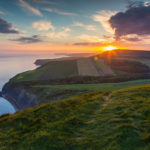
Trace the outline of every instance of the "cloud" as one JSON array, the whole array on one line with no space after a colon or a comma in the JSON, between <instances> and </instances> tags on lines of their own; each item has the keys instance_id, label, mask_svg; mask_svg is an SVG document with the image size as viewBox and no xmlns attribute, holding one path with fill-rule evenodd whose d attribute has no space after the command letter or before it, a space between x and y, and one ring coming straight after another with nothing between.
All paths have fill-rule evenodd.
<instances>
[{"instance_id":1,"label":"cloud","mask_svg":"<svg viewBox=\"0 0 150 150\"><path fill-rule=\"evenodd\" d=\"M134 42L138 42L142 40L141 39L136 37L133 37L129 38L125 38L126 41Z\"/></svg>"},{"instance_id":2,"label":"cloud","mask_svg":"<svg viewBox=\"0 0 150 150\"><path fill-rule=\"evenodd\" d=\"M21 37L17 39L9 39L12 41L16 41L24 44L28 44L42 42L43 41L40 36L36 35L34 35L30 37Z\"/></svg>"},{"instance_id":3,"label":"cloud","mask_svg":"<svg viewBox=\"0 0 150 150\"><path fill-rule=\"evenodd\" d=\"M49 29L54 30L55 28L50 21L40 21L32 23L32 28L33 28L39 31L48 31Z\"/></svg>"},{"instance_id":4,"label":"cloud","mask_svg":"<svg viewBox=\"0 0 150 150\"><path fill-rule=\"evenodd\" d=\"M98 42L102 40L103 39L101 39L97 36L91 35L83 34L77 37L80 38L78 39L88 42Z\"/></svg>"},{"instance_id":5,"label":"cloud","mask_svg":"<svg viewBox=\"0 0 150 150\"><path fill-rule=\"evenodd\" d=\"M48 0L32 0L30 1L42 4L51 4L49 5L54 4L58 4L56 2Z\"/></svg>"},{"instance_id":6,"label":"cloud","mask_svg":"<svg viewBox=\"0 0 150 150\"><path fill-rule=\"evenodd\" d=\"M88 25L85 27L87 30L94 31L96 30L96 27L93 25Z\"/></svg>"},{"instance_id":7,"label":"cloud","mask_svg":"<svg viewBox=\"0 0 150 150\"><path fill-rule=\"evenodd\" d=\"M67 34L72 30L69 28L63 28L63 31L57 33L56 36L56 37L60 38L61 37L66 37L70 34Z\"/></svg>"},{"instance_id":8,"label":"cloud","mask_svg":"<svg viewBox=\"0 0 150 150\"><path fill-rule=\"evenodd\" d=\"M94 43L90 42L80 42L82 43L79 42L77 43L73 43L73 45L78 46L103 46L106 45L100 42L92 42Z\"/></svg>"},{"instance_id":9,"label":"cloud","mask_svg":"<svg viewBox=\"0 0 150 150\"><path fill-rule=\"evenodd\" d=\"M97 28L93 25L87 25L80 22L76 22L72 25L78 27L82 27L86 29L87 30L91 31L95 31L96 29Z\"/></svg>"},{"instance_id":10,"label":"cloud","mask_svg":"<svg viewBox=\"0 0 150 150\"><path fill-rule=\"evenodd\" d=\"M10 23L9 23L1 18L0 19L0 33L7 34L19 34L19 31L17 29L13 28L12 24Z\"/></svg>"},{"instance_id":11,"label":"cloud","mask_svg":"<svg viewBox=\"0 0 150 150\"><path fill-rule=\"evenodd\" d=\"M94 35L82 34L77 37L81 42L77 42L73 44L78 45L85 45L96 46L100 45L98 46L103 46L103 44L113 43L115 41L113 37L111 36L105 36L105 35L101 37L96 36Z\"/></svg>"},{"instance_id":12,"label":"cloud","mask_svg":"<svg viewBox=\"0 0 150 150\"><path fill-rule=\"evenodd\" d=\"M101 10L99 11L95 14L92 16L93 20L100 23L106 31L112 33L113 35L114 31L110 25L109 21L110 17L116 14L118 12L114 11L105 10Z\"/></svg>"},{"instance_id":13,"label":"cloud","mask_svg":"<svg viewBox=\"0 0 150 150\"><path fill-rule=\"evenodd\" d=\"M1 15L6 14L2 11L0 11L0 14L3 14Z\"/></svg>"},{"instance_id":14,"label":"cloud","mask_svg":"<svg viewBox=\"0 0 150 150\"><path fill-rule=\"evenodd\" d=\"M114 42L114 38L111 36L105 36L105 35L101 38L97 36L85 34L83 34L79 36L76 38L81 39L79 40L83 42L79 42L73 43L73 45L80 46L88 46L86 45L91 46L103 46L107 44L110 44Z\"/></svg>"},{"instance_id":15,"label":"cloud","mask_svg":"<svg viewBox=\"0 0 150 150\"><path fill-rule=\"evenodd\" d=\"M149 5L150 7L150 2L144 2L144 6L148 7Z\"/></svg>"},{"instance_id":16,"label":"cloud","mask_svg":"<svg viewBox=\"0 0 150 150\"><path fill-rule=\"evenodd\" d=\"M31 12L32 13L38 16L43 16L41 12L37 9L33 7L23 0L19 0L19 5L24 9Z\"/></svg>"},{"instance_id":17,"label":"cloud","mask_svg":"<svg viewBox=\"0 0 150 150\"><path fill-rule=\"evenodd\" d=\"M42 10L48 11L46 12L51 12L61 15L65 15L72 16L76 16L78 14L67 12L61 11L57 9L51 8L45 8Z\"/></svg>"},{"instance_id":18,"label":"cloud","mask_svg":"<svg viewBox=\"0 0 150 150\"><path fill-rule=\"evenodd\" d=\"M111 26L115 31L115 35L116 39L120 39L123 35L124 36L132 34L135 34L140 36L145 35L150 35L150 6L145 6L145 3L137 3L137 4L129 8L124 12L120 12L112 16L109 21L111 25Z\"/></svg>"},{"instance_id":19,"label":"cloud","mask_svg":"<svg viewBox=\"0 0 150 150\"><path fill-rule=\"evenodd\" d=\"M55 31L47 33L44 35L50 38L63 38L69 36L69 32L72 30L69 28L63 28L63 30L59 32L53 32Z\"/></svg>"}]
</instances>

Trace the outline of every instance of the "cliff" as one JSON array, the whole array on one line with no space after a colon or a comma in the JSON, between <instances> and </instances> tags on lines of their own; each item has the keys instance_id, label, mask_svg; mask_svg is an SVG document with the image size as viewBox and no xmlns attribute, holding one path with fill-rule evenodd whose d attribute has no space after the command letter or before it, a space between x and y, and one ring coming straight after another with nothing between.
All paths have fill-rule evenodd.
<instances>
[{"instance_id":1,"label":"cliff","mask_svg":"<svg viewBox=\"0 0 150 150\"><path fill-rule=\"evenodd\" d=\"M12 82L12 78L3 88L1 94L2 92L3 97L6 99L15 106L17 110L21 110L39 105L49 102L67 98L70 97L78 95L85 92L87 90L83 90L63 89L52 89L40 87L40 86L44 84L37 82L39 81L29 82L17 82L19 83Z\"/></svg>"},{"instance_id":2,"label":"cliff","mask_svg":"<svg viewBox=\"0 0 150 150\"><path fill-rule=\"evenodd\" d=\"M38 105L37 100L37 96L28 92L25 89L17 87L10 87L6 89L4 89L2 90L2 94L5 99L6 99L11 103L19 110L25 109L30 107L34 107L34 106Z\"/></svg>"}]
</instances>

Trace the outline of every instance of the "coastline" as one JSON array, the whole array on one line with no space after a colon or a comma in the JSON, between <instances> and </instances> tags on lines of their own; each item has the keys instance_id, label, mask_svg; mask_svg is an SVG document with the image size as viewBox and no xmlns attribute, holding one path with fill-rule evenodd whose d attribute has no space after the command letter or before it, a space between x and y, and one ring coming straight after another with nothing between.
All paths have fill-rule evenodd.
<instances>
[{"instance_id":1,"label":"coastline","mask_svg":"<svg viewBox=\"0 0 150 150\"><path fill-rule=\"evenodd\" d=\"M8 101L8 103L9 101L14 108L16 113L18 110L21 110L19 105L17 104L15 99L7 95L3 95L3 93L1 97Z\"/></svg>"}]
</instances>

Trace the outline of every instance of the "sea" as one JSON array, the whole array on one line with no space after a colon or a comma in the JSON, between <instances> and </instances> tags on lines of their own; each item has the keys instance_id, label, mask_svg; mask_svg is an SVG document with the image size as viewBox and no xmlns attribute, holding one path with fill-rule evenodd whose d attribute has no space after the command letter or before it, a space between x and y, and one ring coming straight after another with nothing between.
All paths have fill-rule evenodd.
<instances>
[{"instance_id":1,"label":"sea","mask_svg":"<svg viewBox=\"0 0 150 150\"><path fill-rule=\"evenodd\" d=\"M0 91L1 91L4 84L8 82L11 78L19 73L29 70L32 70L36 68L37 66L34 64L35 60L40 59L49 59L65 57L64 55L60 55L50 54L52 55L32 56L0 56ZM0 98L0 115L2 115L8 113L12 113L16 112L15 108L14 107L10 102L5 99L1 97Z\"/></svg>"}]
</instances>

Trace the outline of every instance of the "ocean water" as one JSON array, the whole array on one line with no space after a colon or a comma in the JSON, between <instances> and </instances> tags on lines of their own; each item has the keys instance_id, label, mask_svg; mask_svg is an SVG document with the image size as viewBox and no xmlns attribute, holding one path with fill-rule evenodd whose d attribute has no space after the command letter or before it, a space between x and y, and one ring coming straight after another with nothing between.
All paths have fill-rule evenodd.
<instances>
[{"instance_id":1,"label":"ocean water","mask_svg":"<svg viewBox=\"0 0 150 150\"><path fill-rule=\"evenodd\" d=\"M66 57L62 55L48 55L44 56L44 55L42 56L15 56L17 57L11 56L12 57L4 56L0 56L0 90L1 90L4 84L9 81L9 79L16 75L16 74L29 70L35 69L36 67L36 65L34 63L36 59L46 59L55 58ZM3 98L0 98L0 115L7 113L14 113L16 111L12 104Z\"/></svg>"}]
</instances>

